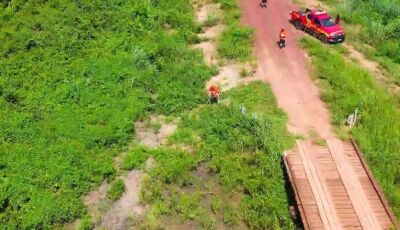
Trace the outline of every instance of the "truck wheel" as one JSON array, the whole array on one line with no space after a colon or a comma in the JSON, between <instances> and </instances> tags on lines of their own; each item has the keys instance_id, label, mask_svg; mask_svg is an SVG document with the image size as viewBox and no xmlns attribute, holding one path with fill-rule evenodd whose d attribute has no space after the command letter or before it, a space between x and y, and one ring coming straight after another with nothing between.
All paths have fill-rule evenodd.
<instances>
[{"instance_id":1,"label":"truck wheel","mask_svg":"<svg viewBox=\"0 0 400 230\"><path fill-rule=\"evenodd\" d=\"M297 29L302 30L303 29L303 25L300 20L296 20L295 22L294 20L294 24Z\"/></svg>"},{"instance_id":2,"label":"truck wheel","mask_svg":"<svg viewBox=\"0 0 400 230\"><path fill-rule=\"evenodd\" d=\"M328 39L326 35L322 34L319 36L319 40L324 43L327 43L328 41Z\"/></svg>"}]
</instances>

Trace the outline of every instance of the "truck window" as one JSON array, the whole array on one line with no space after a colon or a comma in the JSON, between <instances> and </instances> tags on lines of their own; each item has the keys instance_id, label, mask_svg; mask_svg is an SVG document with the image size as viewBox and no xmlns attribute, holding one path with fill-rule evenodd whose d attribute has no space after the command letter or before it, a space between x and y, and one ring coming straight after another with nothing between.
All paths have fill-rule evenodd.
<instances>
[{"instance_id":1,"label":"truck window","mask_svg":"<svg viewBox=\"0 0 400 230\"><path fill-rule=\"evenodd\" d=\"M307 17L309 20L312 20L313 17L312 14L308 14Z\"/></svg>"},{"instance_id":2,"label":"truck window","mask_svg":"<svg viewBox=\"0 0 400 230\"><path fill-rule=\"evenodd\" d=\"M317 17L314 21L316 25L321 25L320 21Z\"/></svg>"},{"instance_id":3,"label":"truck window","mask_svg":"<svg viewBox=\"0 0 400 230\"><path fill-rule=\"evenodd\" d=\"M322 21L321 21L323 26L325 27L329 27L335 25L335 23L331 20L330 16L329 18L322 19Z\"/></svg>"}]
</instances>

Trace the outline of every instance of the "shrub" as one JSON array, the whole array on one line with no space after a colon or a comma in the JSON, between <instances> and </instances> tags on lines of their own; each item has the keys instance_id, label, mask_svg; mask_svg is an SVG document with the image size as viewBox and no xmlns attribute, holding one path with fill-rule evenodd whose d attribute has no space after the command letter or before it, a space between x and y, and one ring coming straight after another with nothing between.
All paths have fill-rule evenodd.
<instances>
[{"instance_id":1,"label":"shrub","mask_svg":"<svg viewBox=\"0 0 400 230\"><path fill-rule=\"evenodd\" d=\"M214 214L216 214L219 210L221 207L221 199L219 198L214 196L213 198L212 196L212 201L211 208Z\"/></svg>"},{"instance_id":2,"label":"shrub","mask_svg":"<svg viewBox=\"0 0 400 230\"><path fill-rule=\"evenodd\" d=\"M111 186L107 192L107 197L113 201L115 201L119 199L125 191L125 184L123 180L124 179L117 179L117 180L113 182Z\"/></svg>"},{"instance_id":3,"label":"shrub","mask_svg":"<svg viewBox=\"0 0 400 230\"><path fill-rule=\"evenodd\" d=\"M223 217L223 221L226 225L230 226L234 226L239 224L240 220L239 219L238 213L234 211L234 207L230 206L229 204L225 204L224 207Z\"/></svg>"},{"instance_id":4,"label":"shrub","mask_svg":"<svg viewBox=\"0 0 400 230\"><path fill-rule=\"evenodd\" d=\"M228 26L221 35L218 46L218 52L220 56L231 60L248 61L252 56L253 30L247 27L240 25L240 21L241 13L236 0L217 0L221 5L221 7L224 13L224 23Z\"/></svg>"},{"instance_id":5,"label":"shrub","mask_svg":"<svg viewBox=\"0 0 400 230\"><path fill-rule=\"evenodd\" d=\"M128 170L140 168L145 161L147 160L148 156L147 150L144 148L139 147L129 151L127 155L125 156L121 165L121 168L125 170Z\"/></svg>"},{"instance_id":6,"label":"shrub","mask_svg":"<svg viewBox=\"0 0 400 230\"><path fill-rule=\"evenodd\" d=\"M249 60L251 56L251 50L253 38L253 30L249 28L243 27L239 27L241 26L235 24L228 27L222 34L219 43L218 51L221 56L229 59L238 60L242 61Z\"/></svg>"},{"instance_id":7,"label":"shrub","mask_svg":"<svg viewBox=\"0 0 400 230\"><path fill-rule=\"evenodd\" d=\"M219 20L218 16L217 16L214 14L210 14L206 17L208 18L203 22L203 26L208 27L212 27L218 24Z\"/></svg>"},{"instance_id":8,"label":"shrub","mask_svg":"<svg viewBox=\"0 0 400 230\"><path fill-rule=\"evenodd\" d=\"M90 230L94 228L94 225L90 217L86 217L84 218L79 221L78 230Z\"/></svg>"}]
</instances>

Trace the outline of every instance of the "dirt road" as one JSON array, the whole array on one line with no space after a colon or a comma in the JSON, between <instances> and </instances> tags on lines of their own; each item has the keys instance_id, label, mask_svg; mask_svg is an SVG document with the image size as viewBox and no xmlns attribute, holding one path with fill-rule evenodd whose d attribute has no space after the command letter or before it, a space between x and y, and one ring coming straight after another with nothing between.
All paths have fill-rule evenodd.
<instances>
[{"instance_id":1,"label":"dirt road","mask_svg":"<svg viewBox=\"0 0 400 230\"><path fill-rule=\"evenodd\" d=\"M243 23L256 29L255 53L258 60L258 78L265 80L269 82L278 101L279 106L285 110L289 117L289 131L295 134L299 134L307 137L316 134L325 139L332 137L329 113L326 107L320 98L320 94L318 89L313 83L309 76L310 75L306 67L306 58L305 54L296 44L299 37L302 36L302 32L296 31L289 23L289 12L296 8L285 0L271 0L267 9L261 9L258 4L259 0L242 0L241 4L243 15ZM277 45L278 36L279 32L282 27L286 29L288 33L287 46L281 51Z\"/></svg>"},{"instance_id":2,"label":"dirt road","mask_svg":"<svg viewBox=\"0 0 400 230\"><path fill-rule=\"evenodd\" d=\"M301 172L295 172L290 182L296 181L302 185L298 193L298 202L303 202L302 197L315 205L309 209L314 213L311 218L309 229L389 229L390 224L395 223L391 210L384 205L384 197L379 195L380 188L375 187L369 178L368 171L363 169L359 160L346 150L346 145L336 138L332 130L329 112L322 100L318 89L310 78L310 74L307 68L307 61L305 53L297 44L298 39L304 35L302 31L297 31L289 23L289 14L295 7L287 0L269 0L268 9L259 8L259 0L240 0L243 14L243 23L255 29L255 45L254 49L258 62L257 78L269 82L280 107L288 114L289 120L288 129L291 133L301 135L312 140L317 137L327 140L328 146L319 146L311 141L304 143L298 142L298 150L294 150L293 154L286 155L287 163L295 165L288 171L301 169ZM278 35L281 28L285 28L289 35L286 48L280 50L277 44ZM320 217L319 223L314 217ZM304 185L308 186L306 191Z\"/></svg>"}]
</instances>

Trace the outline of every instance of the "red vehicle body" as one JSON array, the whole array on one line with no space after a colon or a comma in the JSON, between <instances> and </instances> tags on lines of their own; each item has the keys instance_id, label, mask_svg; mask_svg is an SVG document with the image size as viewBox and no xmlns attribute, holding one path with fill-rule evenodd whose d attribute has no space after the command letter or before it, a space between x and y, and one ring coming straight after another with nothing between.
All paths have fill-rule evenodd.
<instances>
[{"instance_id":1,"label":"red vehicle body","mask_svg":"<svg viewBox=\"0 0 400 230\"><path fill-rule=\"evenodd\" d=\"M299 29L311 32L315 36L325 43L342 43L345 39L345 34L342 27L334 22L329 15L329 14L323 11L306 9L305 11L295 11L291 12L291 20L294 25Z\"/></svg>"}]
</instances>

